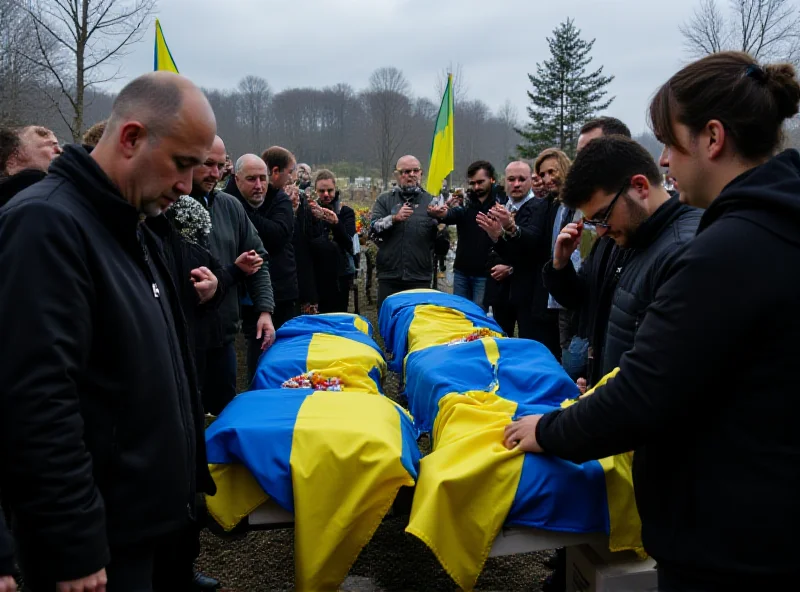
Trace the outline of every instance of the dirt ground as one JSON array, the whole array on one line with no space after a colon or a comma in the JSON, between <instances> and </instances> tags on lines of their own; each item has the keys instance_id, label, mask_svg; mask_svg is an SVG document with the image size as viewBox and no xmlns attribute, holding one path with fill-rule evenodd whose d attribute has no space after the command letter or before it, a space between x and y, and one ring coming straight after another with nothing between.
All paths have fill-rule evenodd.
<instances>
[{"instance_id":1,"label":"dirt ground","mask_svg":"<svg viewBox=\"0 0 800 592\"><path fill-rule=\"evenodd\" d=\"M227 590L239 592L293 591L294 576L293 547L293 530L280 530L253 532L233 538L221 538L205 530L202 535L202 550L197 566L202 572L220 579ZM368 545L364 548L341 589L350 592L363 592L457 590L455 585L426 546L417 539L404 532L408 517L393 517L385 520ZM477 591L534 592L541 590L541 585L550 572L543 562L550 556L550 552L544 552L489 559L478 582ZM375 305L368 303L362 280L359 292L360 313L370 320L377 331L377 311ZM397 397L398 377L390 373L384 386L388 396ZM243 344L239 342L239 389L245 390ZM450 291L446 283L438 287ZM421 448L425 453L425 446L421 440ZM373 285L373 303L376 289Z\"/></svg>"}]
</instances>

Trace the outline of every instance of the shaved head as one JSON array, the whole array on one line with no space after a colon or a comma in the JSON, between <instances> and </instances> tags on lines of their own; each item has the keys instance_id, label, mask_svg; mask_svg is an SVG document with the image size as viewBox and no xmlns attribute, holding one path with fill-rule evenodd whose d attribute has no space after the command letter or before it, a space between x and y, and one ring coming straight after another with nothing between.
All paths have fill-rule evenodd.
<instances>
[{"instance_id":1,"label":"shaved head","mask_svg":"<svg viewBox=\"0 0 800 592\"><path fill-rule=\"evenodd\" d=\"M235 169L235 173L239 173L243 168L250 166L254 166L260 169L262 166L266 172L266 164L258 155L252 154L244 154L236 160Z\"/></svg>"},{"instance_id":2,"label":"shaved head","mask_svg":"<svg viewBox=\"0 0 800 592\"><path fill-rule=\"evenodd\" d=\"M397 161L396 172L397 181L401 189L413 188L420 185L422 173L420 161L412 155L407 155L402 157Z\"/></svg>"},{"instance_id":3,"label":"shaved head","mask_svg":"<svg viewBox=\"0 0 800 592\"><path fill-rule=\"evenodd\" d=\"M254 154L245 154L237 160L235 168L235 182L240 192L250 205L257 209L264 201L268 183L268 168L266 163L258 156Z\"/></svg>"},{"instance_id":4,"label":"shaved head","mask_svg":"<svg viewBox=\"0 0 800 592\"><path fill-rule=\"evenodd\" d=\"M529 163L522 161L515 161L508 164L505 170L505 175L506 193L515 203L525 198L531 190L532 186L532 169Z\"/></svg>"},{"instance_id":5,"label":"shaved head","mask_svg":"<svg viewBox=\"0 0 800 592\"><path fill-rule=\"evenodd\" d=\"M116 184L125 198L143 214L153 216L160 214L182 195L190 193L193 169L205 161L216 132L216 122L213 111L204 94L188 78L169 72L160 71L146 74L135 79L122 89L114 102L106 128L91 156Z\"/></svg>"}]
</instances>

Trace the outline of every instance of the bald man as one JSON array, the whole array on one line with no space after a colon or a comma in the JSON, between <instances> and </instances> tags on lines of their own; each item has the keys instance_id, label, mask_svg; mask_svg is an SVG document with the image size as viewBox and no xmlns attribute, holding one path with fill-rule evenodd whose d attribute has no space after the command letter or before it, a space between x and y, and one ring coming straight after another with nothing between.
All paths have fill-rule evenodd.
<instances>
[{"instance_id":1,"label":"bald man","mask_svg":"<svg viewBox=\"0 0 800 592\"><path fill-rule=\"evenodd\" d=\"M157 239L141 221L160 214L191 188L193 168L204 161L216 134L214 113L202 92L186 79L163 71L138 77L121 90L114 103L106 131L91 155L78 145L67 146L44 180L24 191L0 213L0 268L14 280L0 283L0 325L11 338L0 340L0 457L2 461L0 488L15 520L20 562L27 588L37 591L153 590L154 552L187 526L193 516L196 487L196 428L198 399L178 296Z\"/></svg>"},{"instance_id":2,"label":"bald man","mask_svg":"<svg viewBox=\"0 0 800 592\"><path fill-rule=\"evenodd\" d=\"M269 256L269 268L275 304L272 319L275 330L299 314L298 299L299 294L294 247L292 243L294 227L294 216L291 200L283 189L290 182L295 166L295 158L288 150L275 146L266 150L261 158L253 154L245 154L236 161L234 184L230 189L231 194L240 200L249 219L255 228ZM247 358L248 382L253 379L262 350L261 343L256 334L257 311L251 303L243 303L241 308L243 332L247 340Z\"/></svg>"},{"instance_id":3,"label":"bald man","mask_svg":"<svg viewBox=\"0 0 800 592\"><path fill-rule=\"evenodd\" d=\"M211 253L224 265L231 265L243 253L257 254L264 262L268 261L268 254L255 228L249 219L242 204L235 196L217 189L226 161L227 154L223 140L216 136L205 160L193 173L191 195L209 211L212 224L209 240ZM239 295L236 290L230 290L225 296L217 314L204 320L198 333L197 368L205 410L217 416L236 395L237 357L234 341L239 331L242 320ZM256 319L254 323L254 338L259 341L259 349L265 349L274 341L275 331L271 317L275 307L269 264L265 264L254 274L246 277L244 286L247 290L242 302L252 305Z\"/></svg>"},{"instance_id":4,"label":"bald man","mask_svg":"<svg viewBox=\"0 0 800 592\"><path fill-rule=\"evenodd\" d=\"M371 231L377 242L379 248L376 262L378 282L378 310L387 296L406 290L431 287L433 270L433 251L438 221L428 214L428 209L435 199L421 188L422 166L416 157L408 155L399 159L395 170L396 186L378 197L371 213Z\"/></svg>"},{"instance_id":5,"label":"bald man","mask_svg":"<svg viewBox=\"0 0 800 592\"><path fill-rule=\"evenodd\" d=\"M550 240L553 225L550 217L551 201L534 197L531 165L523 161L516 161L507 165L505 172L506 191L509 199L505 205L496 204L489 212L477 214L476 221L494 243L494 251L500 259L491 271L491 277L498 282L507 282L509 290L509 306L494 307L495 317L508 335L513 335L516 324L519 337L536 340L544 345L559 359L561 354L559 341L557 312L547 309L548 292L544 289L541 271L550 254Z\"/></svg>"}]
</instances>

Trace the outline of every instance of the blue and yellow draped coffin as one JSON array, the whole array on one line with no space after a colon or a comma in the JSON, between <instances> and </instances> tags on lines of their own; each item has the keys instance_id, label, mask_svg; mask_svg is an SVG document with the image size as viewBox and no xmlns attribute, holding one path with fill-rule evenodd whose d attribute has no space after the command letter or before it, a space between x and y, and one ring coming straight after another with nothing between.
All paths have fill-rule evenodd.
<instances>
[{"instance_id":1,"label":"blue and yellow draped coffin","mask_svg":"<svg viewBox=\"0 0 800 592\"><path fill-rule=\"evenodd\" d=\"M276 341L261 357L251 386L252 390L279 388L288 379L312 371L326 378L336 377L342 380L345 391L353 390L380 394L382 379L386 366L381 349L372 339L372 327L366 319L357 315L345 314L332 314L298 317L287 322L276 333Z\"/></svg>"},{"instance_id":2,"label":"blue and yellow draped coffin","mask_svg":"<svg viewBox=\"0 0 800 592\"><path fill-rule=\"evenodd\" d=\"M209 512L219 524L229 531L269 498L295 516L295 585L298 590L335 590L391 506L401 486L414 487L419 470L419 450L416 443L417 432L407 412L377 392L383 368L380 351L371 339L371 327L364 319L350 315L329 315L294 319L279 330L275 344L260 360L255 386L280 382L302 372L315 372L342 377L346 385L342 392L314 391L310 389L260 388L238 395L206 431L208 462L219 492L207 500Z\"/></svg>"},{"instance_id":3,"label":"blue and yellow draped coffin","mask_svg":"<svg viewBox=\"0 0 800 592\"><path fill-rule=\"evenodd\" d=\"M432 330L427 320L416 325L414 316L434 299L428 293L406 292L387 298L381 312L381 331L392 338L394 351L407 352L403 363L405 390L418 430L431 432L433 452L422 459L408 530L427 544L459 586L471 590L503 524L577 533L608 532L612 550L641 549L640 528L633 498L629 463L624 457L578 464L545 455L526 454L503 447L504 427L516 417L549 412L579 395L578 389L546 348L535 341L488 336L465 342L465 335L486 334L478 329L490 327L491 319L481 317L462 299L451 301L471 324L471 330L460 324L451 334L449 324ZM416 331L438 331L435 337L416 335Z\"/></svg>"}]
</instances>

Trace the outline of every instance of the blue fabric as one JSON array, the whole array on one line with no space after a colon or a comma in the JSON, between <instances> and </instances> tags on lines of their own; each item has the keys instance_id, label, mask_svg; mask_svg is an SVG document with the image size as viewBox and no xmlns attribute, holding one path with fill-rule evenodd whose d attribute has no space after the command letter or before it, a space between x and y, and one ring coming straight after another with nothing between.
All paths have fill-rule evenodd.
<instances>
[{"instance_id":1,"label":"blue fabric","mask_svg":"<svg viewBox=\"0 0 800 592\"><path fill-rule=\"evenodd\" d=\"M308 334L290 338L276 339L275 343L261 355L256 372L253 378L251 389L255 390L280 388L285 381L291 378L307 372L307 364L308 350L314 334Z\"/></svg>"},{"instance_id":2,"label":"blue fabric","mask_svg":"<svg viewBox=\"0 0 800 592\"><path fill-rule=\"evenodd\" d=\"M351 333L373 338L373 326L366 318L356 315L341 313L332 314L308 315L298 316L284 323L276 332L276 338L285 337L292 337L316 333L325 333L350 337ZM355 325L356 319L360 319L368 327L368 335L364 335Z\"/></svg>"},{"instance_id":3,"label":"blue fabric","mask_svg":"<svg viewBox=\"0 0 800 592\"><path fill-rule=\"evenodd\" d=\"M307 396L314 392L310 389L281 389L252 391L241 394L235 398L206 430L207 461L212 464L224 464L239 463L246 466L265 492L287 511L293 512L293 491L289 461L291 454L294 427L300 407Z\"/></svg>"},{"instance_id":4,"label":"blue fabric","mask_svg":"<svg viewBox=\"0 0 800 592\"><path fill-rule=\"evenodd\" d=\"M487 278L483 276L473 276L467 275L455 269L454 275L453 294L456 296L462 297L476 304L484 310L484 300Z\"/></svg>"},{"instance_id":5,"label":"blue fabric","mask_svg":"<svg viewBox=\"0 0 800 592\"><path fill-rule=\"evenodd\" d=\"M489 318L481 307L461 297L430 290L428 291L402 292L391 296L387 298L381 308L379 316L379 329L384 341L389 369L395 372L401 372L403 368L403 361L407 354L407 336L414 317L416 307L422 305L434 305L454 309L464 314L467 319L479 328L487 328L502 334L503 330L493 319Z\"/></svg>"},{"instance_id":6,"label":"blue fabric","mask_svg":"<svg viewBox=\"0 0 800 592\"><path fill-rule=\"evenodd\" d=\"M472 391L492 391L497 384L499 396L522 405L537 404L547 406L548 411L558 407L564 400L580 396L577 388L545 346L531 340L508 338L494 339L498 346L500 357L496 367L490 364L482 341L477 341L453 345L436 346L410 354L406 363L405 394L408 399L410 411L420 432L431 432L438 411L439 401L446 394Z\"/></svg>"}]
</instances>

